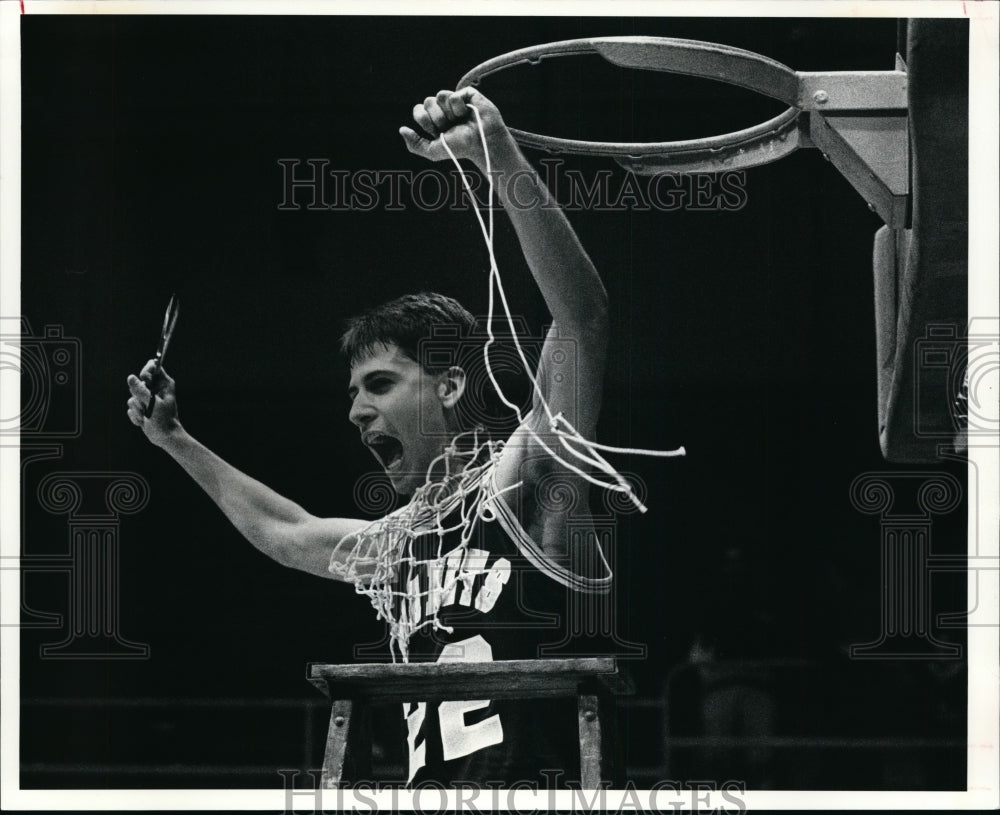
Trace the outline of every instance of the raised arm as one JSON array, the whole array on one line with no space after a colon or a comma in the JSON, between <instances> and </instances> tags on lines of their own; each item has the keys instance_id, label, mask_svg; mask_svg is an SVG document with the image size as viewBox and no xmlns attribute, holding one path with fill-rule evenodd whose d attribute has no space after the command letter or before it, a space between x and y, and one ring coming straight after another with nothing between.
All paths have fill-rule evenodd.
<instances>
[{"instance_id":1,"label":"raised arm","mask_svg":"<svg viewBox=\"0 0 1000 815\"><path fill-rule=\"evenodd\" d=\"M547 508L534 494L542 479L555 471L577 497L573 528L580 531L581 515L588 506L589 482L559 465L538 441L559 454L563 460L583 470L581 462L565 450L551 431L551 418L541 405L540 394L554 417L560 413L584 438L593 439L599 414L609 330L606 291L592 263L553 196L520 151L494 104L472 88L454 92L442 91L414 108L414 120L425 136L408 127L399 129L410 151L435 161L449 158L442 137L456 157L471 159L482 172L486 171L481 135L470 105L480 114L497 193L514 227L529 267L554 321L544 343L536 376L539 388L530 414L509 440L498 469L497 480L500 489L521 482L516 511L522 526L550 557L577 571L579 565L597 561L593 553L594 535L577 535L571 547L567 522L570 508ZM568 366L552 362L558 345L563 345Z\"/></svg>"},{"instance_id":2,"label":"raised arm","mask_svg":"<svg viewBox=\"0 0 1000 815\"><path fill-rule=\"evenodd\" d=\"M188 434L179 422L174 381L150 360L138 377L130 374L127 381L131 396L128 402L128 418L142 430L150 441L164 450L199 484L244 537L259 550L281 564L327 578L335 577L328 570L331 555L342 538L361 529L367 523L359 520L315 517L299 506L232 466ZM157 397L151 417L145 418L144 411L153 390Z\"/></svg>"},{"instance_id":3,"label":"raised arm","mask_svg":"<svg viewBox=\"0 0 1000 815\"><path fill-rule=\"evenodd\" d=\"M544 346L537 378L542 392L553 413L562 413L583 436L592 439L599 412L608 339L608 310L606 290L591 261L557 202L516 144L495 105L475 89L467 88L457 92L442 91L414 108L414 120L430 139L407 127L399 129L410 151L436 161L449 158L441 142L442 133L455 156L472 160L481 171L487 171L478 128L469 108L472 104L480 114L488 146L497 193L517 233L524 255L555 324ZM575 347L575 371L573 376L559 375L548 362L555 340L554 334ZM537 400L532 419L538 432L548 432L548 417L538 409Z\"/></svg>"}]
</instances>

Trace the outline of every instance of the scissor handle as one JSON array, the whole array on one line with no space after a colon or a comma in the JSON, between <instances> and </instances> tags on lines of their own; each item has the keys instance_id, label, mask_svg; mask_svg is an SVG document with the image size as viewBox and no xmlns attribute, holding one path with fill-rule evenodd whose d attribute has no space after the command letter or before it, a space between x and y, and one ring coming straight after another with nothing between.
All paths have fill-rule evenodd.
<instances>
[{"instance_id":1,"label":"scissor handle","mask_svg":"<svg viewBox=\"0 0 1000 815\"><path fill-rule=\"evenodd\" d=\"M179 313L179 302L176 294L172 295L165 313L163 325L161 332L160 342L155 356L153 374L158 373L162 367L162 361L166 353ZM144 411L145 418L151 418L156 400L155 394L151 391L151 398Z\"/></svg>"},{"instance_id":2,"label":"scissor handle","mask_svg":"<svg viewBox=\"0 0 1000 815\"><path fill-rule=\"evenodd\" d=\"M150 399L144 411L144 415L147 419L151 417L153 412L156 400L156 397L150 388ZM158 373L161 369L160 359L156 359L153 373Z\"/></svg>"}]
</instances>

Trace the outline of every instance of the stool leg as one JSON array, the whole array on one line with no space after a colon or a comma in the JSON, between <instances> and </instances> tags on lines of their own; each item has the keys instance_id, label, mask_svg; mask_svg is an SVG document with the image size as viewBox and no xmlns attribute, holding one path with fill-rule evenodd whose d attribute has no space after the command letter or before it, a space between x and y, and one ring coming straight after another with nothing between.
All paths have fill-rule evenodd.
<instances>
[{"instance_id":1,"label":"stool leg","mask_svg":"<svg viewBox=\"0 0 1000 815\"><path fill-rule=\"evenodd\" d=\"M370 761L371 741L368 717L368 706L361 700L335 700L332 705L323 761L323 788L332 789L342 786L345 763L354 776L349 780L356 782L364 779L370 772Z\"/></svg>"},{"instance_id":2,"label":"stool leg","mask_svg":"<svg viewBox=\"0 0 1000 815\"><path fill-rule=\"evenodd\" d=\"M353 707L352 700L335 700L332 705L323 761L323 787L329 789L339 787L342 776Z\"/></svg>"},{"instance_id":3,"label":"stool leg","mask_svg":"<svg viewBox=\"0 0 1000 815\"><path fill-rule=\"evenodd\" d=\"M601 787L602 775L606 770L602 748L602 740L599 701L597 695L580 693L578 697L578 724L579 728L581 784L583 789L597 789Z\"/></svg>"},{"instance_id":4,"label":"stool leg","mask_svg":"<svg viewBox=\"0 0 1000 815\"><path fill-rule=\"evenodd\" d=\"M372 732L371 707L366 699L356 699L353 703L350 730L347 743L347 753L344 770L347 774L347 783L354 784L370 780L372 776L371 760L372 746Z\"/></svg>"}]
</instances>

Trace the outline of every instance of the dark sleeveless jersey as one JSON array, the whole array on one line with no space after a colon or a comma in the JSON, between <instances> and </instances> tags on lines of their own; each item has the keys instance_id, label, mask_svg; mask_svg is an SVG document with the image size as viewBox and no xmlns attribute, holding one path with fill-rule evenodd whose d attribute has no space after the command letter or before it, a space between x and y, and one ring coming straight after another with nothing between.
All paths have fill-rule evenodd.
<instances>
[{"instance_id":1,"label":"dark sleeveless jersey","mask_svg":"<svg viewBox=\"0 0 1000 815\"><path fill-rule=\"evenodd\" d=\"M460 531L423 535L412 541L412 560L403 562L396 578L396 615L405 614L411 624L427 623L412 633L408 645L409 662L482 661L539 658L541 646L563 641L568 591L603 593L610 589L610 578L583 578L556 564L530 539L490 482L486 487L488 513L476 520L467 546L460 546ZM576 707L574 699L469 700L426 703L418 700L403 705L409 741L409 783L501 783L508 786L519 781L547 786L545 770L562 772L565 780L579 778ZM441 525L446 529L460 516L456 514ZM430 624L436 610L439 625Z\"/></svg>"}]
</instances>

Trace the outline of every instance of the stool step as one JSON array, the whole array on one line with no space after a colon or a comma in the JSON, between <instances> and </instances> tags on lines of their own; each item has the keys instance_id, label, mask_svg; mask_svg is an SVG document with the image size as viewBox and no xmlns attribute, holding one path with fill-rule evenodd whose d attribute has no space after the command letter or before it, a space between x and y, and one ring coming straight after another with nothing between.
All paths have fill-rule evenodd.
<instances>
[{"instance_id":1,"label":"stool step","mask_svg":"<svg viewBox=\"0 0 1000 815\"><path fill-rule=\"evenodd\" d=\"M630 684L619 673L614 658L574 658L539 660L503 660L488 662L422 663L399 664L367 663L342 665L314 663L309 666L308 680L330 698L363 698L373 702L399 702L417 699L423 701L575 696L582 684L596 684L599 689L619 695L631 693Z\"/></svg>"}]
</instances>

